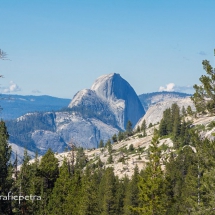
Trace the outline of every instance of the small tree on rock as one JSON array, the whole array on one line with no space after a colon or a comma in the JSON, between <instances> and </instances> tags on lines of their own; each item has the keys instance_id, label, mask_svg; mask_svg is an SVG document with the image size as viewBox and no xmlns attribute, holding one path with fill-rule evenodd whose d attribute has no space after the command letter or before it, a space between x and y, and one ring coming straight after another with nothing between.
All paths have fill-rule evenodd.
<instances>
[{"instance_id":1,"label":"small tree on rock","mask_svg":"<svg viewBox=\"0 0 215 215\"><path fill-rule=\"evenodd\" d=\"M126 128L126 132L128 136L131 136L133 132L132 128L132 124L130 120L127 122Z\"/></svg>"}]
</instances>

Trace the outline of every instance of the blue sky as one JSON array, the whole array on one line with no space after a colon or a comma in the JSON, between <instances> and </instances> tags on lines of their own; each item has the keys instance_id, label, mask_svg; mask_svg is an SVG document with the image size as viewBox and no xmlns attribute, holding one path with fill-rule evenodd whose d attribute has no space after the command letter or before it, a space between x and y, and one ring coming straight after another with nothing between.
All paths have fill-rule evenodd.
<instances>
[{"instance_id":1,"label":"blue sky","mask_svg":"<svg viewBox=\"0 0 215 215\"><path fill-rule=\"evenodd\" d=\"M7 52L10 61L0 61L0 73L5 77L0 82L1 92L26 95L50 95L65 98L72 98L76 92L84 88L90 88L95 79L103 74L118 73L129 82L138 94L146 93L161 90L174 90L188 92L204 72L201 64L202 60L208 59L214 67L215 30L214 25L215 18L214 14L215 4L214 0L197 1L157 0L152 1L148 0L88 0L84 1L80 0L57 0L36 1L22 0L1 0L0 9L0 48Z\"/></svg>"}]
</instances>

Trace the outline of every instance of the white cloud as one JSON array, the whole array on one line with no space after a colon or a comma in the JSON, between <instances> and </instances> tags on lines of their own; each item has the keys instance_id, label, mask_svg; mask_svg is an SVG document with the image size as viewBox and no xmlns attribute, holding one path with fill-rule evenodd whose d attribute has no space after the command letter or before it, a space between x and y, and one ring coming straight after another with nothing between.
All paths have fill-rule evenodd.
<instances>
[{"instance_id":1,"label":"white cloud","mask_svg":"<svg viewBox=\"0 0 215 215\"><path fill-rule=\"evenodd\" d=\"M167 86L165 87L161 86L159 87L159 91L166 91L170 92L175 91L174 86L175 88L175 84L174 83L170 83L165 85Z\"/></svg>"},{"instance_id":2,"label":"white cloud","mask_svg":"<svg viewBox=\"0 0 215 215\"><path fill-rule=\"evenodd\" d=\"M193 87L189 85L185 86L180 86L176 85L173 83L168 83L170 84L166 84L166 87L162 86L159 87L159 91L162 92L160 91L175 92L183 92L192 91L193 89Z\"/></svg>"},{"instance_id":3,"label":"white cloud","mask_svg":"<svg viewBox=\"0 0 215 215\"><path fill-rule=\"evenodd\" d=\"M9 87L3 87L3 93L11 93L21 91L21 89L17 84L12 81L10 81L10 83Z\"/></svg>"}]
</instances>

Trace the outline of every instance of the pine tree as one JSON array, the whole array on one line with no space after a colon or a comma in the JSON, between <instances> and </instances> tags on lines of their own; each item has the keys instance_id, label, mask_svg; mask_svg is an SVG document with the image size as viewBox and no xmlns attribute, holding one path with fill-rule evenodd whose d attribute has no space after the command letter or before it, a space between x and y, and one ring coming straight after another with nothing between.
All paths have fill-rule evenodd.
<instances>
[{"instance_id":1,"label":"pine tree","mask_svg":"<svg viewBox=\"0 0 215 215\"><path fill-rule=\"evenodd\" d=\"M116 191L116 180L114 175L113 168L108 167L105 171L105 173L102 178L99 189L99 195L101 212L99 213L102 215L116 215L117 208L116 197L115 199Z\"/></svg>"},{"instance_id":2,"label":"pine tree","mask_svg":"<svg viewBox=\"0 0 215 215\"><path fill-rule=\"evenodd\" d=\"M73 175L71 180L71 184L68 195L66 197L66 201L70 204L67 204L67 206L65 210L65 214L71 214L80 215L80 207L82 199L83 196L85 191L84 191L83 187L84 188L83 184L82 177L80 169L76 169L74 175Z\"/></svg>"},{"instance_id":3,"label":"pine tree","mask_svg":"<svg viewBox=\"0 0 215 215\"><path fill-rule=\"evenodd\" d=\"M104 146L104 144L103 140L100 140L99 144L99 148L105 147Z\"/></svg>"},{"instance_id":4,"label":"pine tree","mask_svg":"<svg viewBox=\"0 0 215 215\"><path fill-rule=\"evenodd\" d=\"M66 159L64 159L63 164L60 168L60 171L59 176L56 181L48 204L48 214L50 215L54 215L69 214L71 213L67 213L68 211L68 206L70 203L67 198L67 197L71 191L70 188L72 184L70 174L68 170L68 163Z\"/></svg>"},{"instance_id":5,"label":"pine tree","mask_svg":"<svg viewBox=\"0 0 215 215\"><path fill-rule=\"evenodd\" d=\"M12 183L12 167L9 161L11 156L11 148L8 143L9 136L7 130L6 126L4 121L0 121L0 192L1 196L7 196L10 191L11 191ZM11 201L6 201L1 198L0 201L0 214L12 214L11 203Z\"/></svg>"},{"instance_id":6,"label":"pine tree","mask_svg":"<svg viewBox=\"0 0 215 215\"><path fill-rule=\"evenodd\" d=\"M151 122L148 127L149 128L151 128L153 125Z\"/></svg>"},{"instance_id":7,"label":"pine tree","mask_svg":"<svg viewBox=\"0 0 215 215\"><path fill-rule=\"evenodd\" d=\"M118 141L122 141L124 139L124 135L122 131L119 131L118 136Z\"/></svg>"},{"instance_id":8,"label":"pine tree","mask_svg":"<svg viewBox=\"0 0 215 215\"><path fill-rule=\"evenodd\" d=\"M146 131L147 127L145 119L144 119L141 125L141 130L143 133L144 138L147 134L146 133Z\"/></svg>"},{"instance_id":9,"label":"pine tree","mask_svg":"<svg viewBox=\"0 0 215 215\"><path fill-rule=\"evenodd\" d=\"M166 125L166 129L167 135L171 133L173 130L173 122L174 124L173 119L173 114L174 116L173 112L174 108L174 104L172 104L171 108L166 109L164 112L164 117L163 117L165 121Z\"/></svg>"},{"instance_id":10,"label":"pine tree","mask_svg":"<svg viewBox=\"0 0 215 215\"><path fill-rule=\"evenodd\" d=\"M138 185L140 194L139 197L140 205L137 207L133 207L132 210L141 214L150 215L161 215L166 213L167 207L166 181L163 170L162 171L161 165L162 167L161 158L161 150L158 146L158 136L154 136L151 142L149 149L149 162L148 162L145 170L144 171L144 175L142 178L140 175Z\"/></svg>"},{"instance_id":11,"label":"pine tree","mask_svg":"<svg viewBox=\"0 0 215 215\"><path fill-rule=\"evenodd\" d=\"M108 153L111 154L112 152L112 145L110 140L108 140L106 144L107 150L108 148Z\"/></svg>"},{"instance_id":12,"label":"pine tree","mask_svg":"<svg viewBox=\"0 0 215 215\"><path fill-rule=\"evenodd\" d=\"M50 148L42 158L38 169L38 175L41 177L42 181L41 193L42 199L40 203L41 205L41 210L45 211L43 213L45 214L47 207L50 195L54 187L54 184L57 179L59 174L58 164L58 160L59 159L55 158L54 153Z\"/></svg>"},{"instance_id":13,"label":"pine tree","mask_svg":"<svg viewBox=\"0 0 215 215\"><path fill-rule=\"evenodd\" d=\"M98 190L98 179L97 174L92 172L92 169L89 168L87 165L85 173L82 178L82 187L83 193L81 199L80 206L80 214L83 215L95 215L99 214L98 199L97 200Z\"/></svg>"},{"instance_id":14,"label":"pine tree","mask_svg":"<svg viewBox=\"0 0 215 215\"><path fill-rule=\"evenodd\" d=\"M139 178L139 171L137 166L135 166L134 173L132 176L132 177L128 184L126 192L124 207L124 215L138 215L139 213L135 211L132 211L132 208L136 208L138 207L140 203L139 198L139 190L138 186Z\"/></svg>"},{"instance_id":15,"label":"pine tree","mask_svg":"<svg viewBox=\"0 0 215 215\"><path fill-rule=\"evenodd\" d=\"M173 152L166 165L166 178L168 182L168 192L169 206L166 214L193 214L197 213L198 209L198 192L199 194L198 185L198 160L196 154L190 146L184 146L177 154L177 155Z\"/></svg>"},{"instance_id":16,"label":"pine tree","mask_svg":"<svg viewBox=\"0 0 215 215\"><path fill-rule=\"evenodd\" d=\"M159 129L159 134L160 136L164 136L168 134L167 129L167 125L165 119L162 118L160 122Z\"/></svg>"},{"instance_id":17,"label":"pine tree","mask_svg":"<svg viewBox=\"0 0 215 215\"><path fill-rule=\"evenodd\" d=\"M22 196L27 196L31 194L30 192L31 184L31 167L29 163L30 159L30 157L28 154L26 149L25 148L21 169L17 180L16 181L15 189L14 190L17 195ZM27 200L23 199L22 201L18 202L19 201L14 201L14 207L18 209L18 212L19 210L21 214L31 214L33 213L32 208L32 201Z\"/></svg>"},{"instance_id":18,"label":"pine tree","mask_svg":"<svg viewBox=\"0 0 215 215\"><path fill-rule=\"evenodd\" d=\"M52 189L53 189L54 185L55 182L59 174L58 164L58 160L55 156L53 151L50 148L42 158L39 166L39 170L41 174L44 178L46 182L46 187Z\"/></svg>"},{"instance_id":19,"label":"pine tree","mask_svg":"<svg viewBox=\"0 0 215 215\"><path fill-rule=\"evenodd\" d=\"M187 114L191 116L193 115L193 112L191 107L190 104L187 108Z\"/></svg>"},{"instance_id":20,"label":"pine tree","mask_svg":"<svg viewBox=\"0 0 215 215\"><path fill-rule=\"evenodd\" d=\"M115 133L112 137L112 141L115 142L117 142L117 135Z\"/></svg>"},{"instance_id":21,"label":"pine tree","mask_svg":"<svg viewBox=\"0 0 215 215\"><path fill-rule=\"evenodd\" d=\"M125 178L121 180L116 176L115 179L116 177L116 191L115 195L116 209L116 214L124 214L124 204L125 194L126 188L128 184Z\"/></svg>"},{"instance_id":22,"label":"pine tree","mask_svg":"<svg viewBox=\"0 0 215 215\"><path fill-rule=\"evenodd\" d=\"M214 214L215 200L214 194L215 188L215 181L214 177L215 171L215 162L214 158L215 150L215 141L211 141L207 139L208 138L203 139L199 137L198 132L191 132L191 141L194 148L195 146L195 152L196 162L195 166L196 170L196 175L198 175L196 184L198 185L192 190L194 190L195 189L197 194L195 197L195 206L196 204L195 210L202 214L204 214L204 212L207 212L207 214Z\"/></svg>"},{"instance_id":23,"label":"pine tree","mask_svg":"<svg viewBox=\"0 0 215 215\"><path fill-rule=\"evenodd\" d=\"M127 122L126 128L126 132L127 136L131 136L133 132L132 128L132 124L130 120Z\"/></svg>"},{"instance_id":24,"label":"pine tree","mask_svg":"<svg viewBox=\"0 0 215 215\"><path fill-rule=\"evenodd\" d=\"M173 128L173 121L172 112L170 108L166 109L163 113L163 116L161 122L160 120L159 131L159 135L162 136L168 135L172 132Z\"/></svg>"},{"instance_id":25,"label":"pine tree","mask_svg":"<svg viewBox=\"0 0 215 215\"><path fill-rule=\"evenodd\" d=\"M186 111L184 106L182 106L182 116L185 117L186 115Z\"/></svg>"},{"instance_id":26,"label":"pine tree","mask_svg":"<svg viewBox=\"0 0 215 215\"><path fill-rule=\"evenodd\" d=\"M132 152L134 151L134 147L133 144L130 144L129 147L129 151Z\"/></svg>"},{"instance_id":27,"label":"pine tree","mask_svg":"<svg viewBox=\"0 0 215 215\"><path fill-rule=\"evenodd\" d=\"M179 138L181 125L180 108L179 107L175 102L172 106L172 121L173 129L172 127L173 136L173 140L177 140L178 136Z\"/></svg>"},{"instance_id":28,"label":"pine tree","mask_svg":"<svg viewBox=\"0 0 215 215\"><path fill-rule=\"evenodd\" d=\"M113 163L113 157L110 153L110 155L107 160L108 165L109 164Z\"/></svg>"},{"instance_id":29,"label":"pine tree","mask_svg":"<svg viewBox=\"0 0 215 215\"><path fill-rule=\"evenodd\" d=\"M203 65L203 69L206 71L207 75L202 75L199 79L201 83L201 85L198 85L196 84L193 86L195 90L195 92L191 98L193 101L195 105L197 112L203 112L203 114L206 110L210 112L211 113L215 113L215 88L214 84L215 78L215 69L211 66L209 61L205 60L203 60L202 65Z\"/></svg>"},{"instance_id":30,"label":"pine tree","mask_svg":"<svg viewBox=\"0 0 215 215\"><path fill-rule=\"evenodd\" d=\"M38 196L42 198L42 192L41 192L43 189L43 179L44 178L40 177L39 170L39 163L38 154L36 151L34 161L31 165L30 163L31 168L30 185L30 193L34 195ZM43 211L42 205L40 200L36 200L38 201L34 201L31 206L33 213L31 214L38 215L39 215L44 212Z\"/></svg>"},{"instance_id":31,"label":"pine tree","mask_svg":"<svg viewBox=\"0 0 215 215\"><path fill-rule=\"evenodd\" d=\"M138 124L136 131L136 133L139 133L141 130L139 125Z\"/></svg>"},{"instance_id":32,"label":"pine tree","mask_svg":"<svg viewBox=\"0 0 215 215\"><path fill-rule=\"evenodd\" d=\"M81 147L79 148L78 148L76 156L76 162L75 167L81 169L83 169L86 165L88 161L88 159L84 152L83 148Z\"/></svg>"}]
</instances>

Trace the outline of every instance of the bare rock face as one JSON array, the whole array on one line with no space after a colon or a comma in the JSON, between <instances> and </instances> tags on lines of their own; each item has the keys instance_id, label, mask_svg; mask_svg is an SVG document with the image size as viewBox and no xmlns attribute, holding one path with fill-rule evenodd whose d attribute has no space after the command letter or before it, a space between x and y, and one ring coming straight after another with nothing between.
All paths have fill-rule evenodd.
<instances>
[{"instance_id":1,"label":"bare rock face","mask_svg":"<svg viewBox=\"0 0 215 215\"><path fill-rule=\"evenodd\" d=\"M31 136L32 140L34 141L37 148L40 152L40 154L44 154L47 150L47 149L51 148L54 152L64 152L64 151L66 147L67 146L65 142L57 132L48 131L44 130L37 130L33 132Z\"/></svg>"},{"instance_id":2,"label":"bare rock face","mask_svg":"<svg viewBox=\"0 0 215 215\"><path fill-rule=\"evenodd\" d=\"M56 131L67 144L71 142L78 146L86 148L97 148L99 141L102 140L107 141L110 137L110 135L113 135L118 132L118 130L112 126L104 123L101 121L97 119L92 118L90 119L84 118L80 115L76 113L61 112L57 112L59 113L56 113L56 125L57 129Z\"/></svg>"},{"instance_id":3,"label":"bare rock face","mask_svg":"<svg viewBox=\"0 0 215 215\"><path fill-rule=\"evenodd\" d=\"M161 91L163 92L158 92L148 93L142 94L138 96L143 106L145 111L147 111L151 105L152 106L155 105L155 104L160 102L169 101L177 99L185 98L190 96L192 95L184 93L178 92L173 92Z\"/></svg>"},{"instance_id":4,"label":"bare rock face","mask_svg":"<svg viewBox=\"0 0 215 215\"><path fill-rule=\"evenodd\" d=\"M181 109L184 105L185 109L189 106L191 106L192 110L195 110L195 108L194 104L190 98L191 97L187 97L185 98L171 98L164 100L166 101L159 102L154 105L150 106L145 115L139 121L136 125L135 128L137 128L138 124L140 127L144 119L145 120L146 120L147 127L150 123L154 124L159 123L163 116L163 111L164 111L168 108L170 108L173 103L177 103Z\"/></svg>"},{"instance_id":5,"label":"bare rock face","mask_svg":"<svg viewBox=\"0 0 215 215\"><path fill-rule=\"evenodd\" d=\"M80 91L75 95L73 99L69 105L70 108L81 106L87 107L90 111L106 112L110 117L115 118L115 126L116 126L124 130L129 119L134 126L138 121L145 113L145 112L137 95L134 90L127 81L125 81L119 74L113 73L112 74L104 75L98 78L94 83L91 88L92 89L87 89Z\"/></svg>"}]
</instances>

